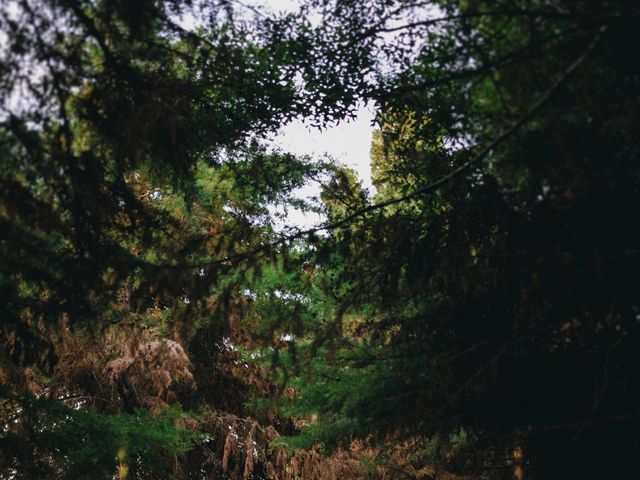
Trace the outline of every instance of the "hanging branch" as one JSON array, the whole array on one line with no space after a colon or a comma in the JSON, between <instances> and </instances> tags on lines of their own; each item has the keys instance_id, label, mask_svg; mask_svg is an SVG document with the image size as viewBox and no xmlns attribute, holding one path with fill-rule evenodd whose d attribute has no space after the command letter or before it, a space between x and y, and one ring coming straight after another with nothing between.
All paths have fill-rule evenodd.
<instances>
[{"instance_id":1,"label":"hanging branch","mask_svg":"<svg viewBox=\"0 0 640 480\"><path fill-rule=\"evenodd\" d=\"M207 262L189 264L145 265L149 267L179 269L199 268L216 265L229 265L240 262L266 252L275 247L287 244L297 239L316 234L320 232L334 230L352 221L369 213L383 209L389 206L409 201L415 197L435 191L448 182L460 176L469 170L469 168L481 162L486 156L509 138L517 131L531 120L554 96L576 71L589 58L608 30L608 24L599 29L598 33L579 56L564 70L562 75L535 103L530 109L501 134L483 148L473 157L437 180L416 189L408 194L361 208L338 220L321 224L305 230L291 228L292 233L282 234L280 239L247 252L240 253Z\"/></svg>"},{"instance_id":2,"label":"hanging branch","mask_svg":"<svg viewBox=\"0 0 640 480\"><path fill-rule=\"evenodd\" d=\"M423 186L403 196L394 198L362 208L337 221L299 232L294 235L299 236L313 234L321 231L332 230L370 212L379 210L391 205L405 202L419 195L434 191L449 181L457 177L482 160L492 151L500 145L534 117L545 104L549 101L574 73L588 58L593 52L607 30L609 26L603 26L595 37L579 57L564 70L563 74L528 111L501 134L487 145L475 156L436 181Z\"/></svg>"}]
</instances>

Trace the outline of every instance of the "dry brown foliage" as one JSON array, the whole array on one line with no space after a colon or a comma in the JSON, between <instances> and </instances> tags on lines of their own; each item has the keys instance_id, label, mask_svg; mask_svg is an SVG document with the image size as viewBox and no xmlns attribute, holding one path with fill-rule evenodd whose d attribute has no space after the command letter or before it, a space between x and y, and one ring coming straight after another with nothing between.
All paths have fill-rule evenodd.
<instances>
[{"instance_id":1,"label":"dry brown foliage","mask_svg":"<svg viewBox=\"0 0 640 480\"><path fill-rule=\"evenodd\" d=\"M61 328L60 344L59 349L61 353L56 369L54 381L48 389L48 395L52 398L82 398L84 403L108 412L138 408L142 407L154 412L180 401L195 391L196 386L189 357L181 344L171 339L155 339L150 331L133 332L116 329L104 332L98 337L84 337Z\"/></svg>"},{"instance_id":2,"label":"dry brown foliage","mask_svg":"<svg viewBox=\"0 0 640 480\"><path fill-rule=\"evenodd\" d=\"M277 446L278 433L273 426L262 426L254 419L240 417L226 413L211 411L201 421L198 430L206 433L205 442L181 458L181 472L199 472L198 479L255 480L261 479L280 480L393 480L400 478L420 480L483 480L479 477L466 477L453 475L434 465L416 461L416 452L424 445L418 438L401 442L390 441L386 446L370 446L361 441L353 441L348 448L339 448L328 456L315 449L290 452L285 448ZM184 479L192 478L185 473Z\"/></svg>"},{"instance_id":3,"label":"dry brown foliage","mask_svg":"<svg viewBox=\"0 0 640 480\"><path fill-rule=\"evenodd\" d=\"M178 401L180 392L189 391L195 389L195 382L190 369L191 364L187 355L180 344L172 340L165 339L139 343L135 349L124 356L109 361L104 368L104 375L112 389L118 390L125 399L133 398L142 406L152 411L158 410Z\"/></svg>"},{"instance_id":4,"label":"dry brown foliage","mask_svg":"<svg viewBox=\"0 0 640 480\"><path fill-rule=\"evenodd\" d=\"M329 457L325 457L315 450L296 452L290 455L284 447L270 448L270 443L280 436L273 426L262 426L253 419L215 412L211 412L203 421L199 429L207 433L206 441L197 449L183 457L183 471L199 470L208 472L207 479L226 478L230 480L268 479L281 480L290 480L301 479L316 480L361 479L374 477L364 476L360 458L348 451L339 450Z\"/></svg>"},{"instance_id":5,"label":"dry brown foliage","mask_svg":"<svg viewBox=\"0 0 640 480\"><path fill-rule=\"evenodd\" d=\"M423 461L416 461L416 453L423 446L419 438L402 442L391 441L385 446L369 446L366 442L354 441L346 448L340 448L325 456L318 449L290 451L274 442L281 435L273 425L261 425L257 420L226 412L218 406L199 418L185 418L178 420L185 428L204 433L203 442L176 460L174 474L179 479L272 480L390 480L398 478L429 480L464 480ZM123 409L144 408L154 413L193 394L197 387L193 372L194 368L183 346L175 340L153 338L150 332L139 331L134 335L126 335L120 328L106 333L98 339L73 334L62 325L60 343L62 355L57 366L55 382L47 384L31 369L22 370L21 383L31 394L71 402L76 405L91 405L105 411L119 411ZM259 372L244 369L233 362L233 357L221 362L232 370L224 373L235 376L242 374L245 381L258 386ZM0 380L8 381L7 373L0 370ZM0 408L7 413L13 406L7 403ZM234 397L238 393L226 392L226 396ZM210 373L218 372L214 364Z\"/></svg>"}]
</instances>

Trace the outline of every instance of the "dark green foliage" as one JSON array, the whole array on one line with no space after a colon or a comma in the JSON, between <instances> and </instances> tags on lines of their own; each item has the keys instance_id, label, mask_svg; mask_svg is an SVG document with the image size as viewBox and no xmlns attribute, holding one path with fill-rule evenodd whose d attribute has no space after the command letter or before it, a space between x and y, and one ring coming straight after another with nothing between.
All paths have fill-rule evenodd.
<instances>
[{"instance_id":1,"label":"dark green foliage","mask_svg":"<svg viewBox=\"0 0 640 480\"><path fill-rule=\"evenodd\" d=\"M204 352L220 351L219 342L231 333L233 309L249 270L275 252L269 206L290 204L292 191L325 168L321 164L266 148L261 139L301 111L290 64L281 45L258 33L259 28L235 23L225 2L73 1L2 3L0 25L4 35L1 51L0 176L0 381L12 395L3 408L3 425L9 422L37 432L41 423L49 435L67 435L72 442L87 434L91 452L99 452L99 458L82 450L61 452L65 459L53 476L113 472L117 426L136 428L131 416L104 416L120 409L130 413L147 401L131 382L109 373L109 360L121 358L134 366L117 374L136 378L141 344L151 346L156 337L180 338L186 348L193 337L193 367L204 398L223 407L242 402L242 392L216 392L225 383L222 365L233 361L221 353L213 362ZM166 453L182 449L169 434L161 436L166 420L145 417L141 430L149 429L150 438L132 433L129 455L146 458L134 476L155 478L153 471L176 471L167 467ZM29 470L26 464L11 466L11 457L31 451L31 464L45 466L58 447L43 436L11 436L5 431L0 437L8 469ZM30 391L56 405L69 395L87 397L98 413L76 412L69 423L54 428L57 412L45 409L33 419L25 414ZM199 405L184 392L166 392L154 387L156 401ZM198 27L182 28L179 16L194 12L200 15ZM25 367L40 369L42 376L32 383ZM110 447L101 452L99 435L102 430ZM178 384L178 379L163 379L161 385ZM221 370L212 376L211 363Z\"/></svg>"},{"instance_id":2,"label":"dark green foliage","mask_svg":"<svg viewBox=\"0 0 640 480\"><path fill-rule=\"evenodd\" d=\"M173 478L170 473L178 455L191 449L200 436L177 424L184 415L178 410L168 410L154 417L148 411L139 410L131 414L122 413L107 415L84 409L72 409L57 403L33 399L21 404L21 415L30 419L25 431L10 432L3 441L2 475L11 478L25 478L112 479L118 468L128 470L137 478Z\"/></svg>"},{"instance_id":3,"label":"dark green foliage","mask_svg":"<svg viewBox=\"0 0 640 480\"><path fill-rule=\"evenodd\" d=\"M377 199L388 207L354 206L335 215L329 246L343 257L327 294L343 291L322 341L326 346L295 381L294 412L306 418L317 414L318 422L303 430L303 444L347 442L356 436L447 438L461 428L478 438L474 449L458 451L456 464L450 455L439 460L462 472L511 472L518 463L534 478L625 478L634 474L631 459L637 451L639 385L632 371L640 363L636 297L638 292L638 135L640 59L624 47L638 42L634 7L628 2L442 2L424 19L425 11L411 2L371 2L365 5L339 1L328 13L324 28L343 33L354 42L395 31L396 39L372 46L394 74L382 76L379 88L367 92L380 104L380 128L372 150ZM388 24L369 12L373 3L390 16ZM425 188L458 168L449 181ZM348 33L357 16L360 33Z\"/></svg>"},{"instance_id":4,"label":"dark green foliage","mask_svg":"<svg viewBox=\"0 0 640 480\"><path fill-rule=\"evenodd\" d=\"M112 478L119 464L134 478L201 475L203 457L215 475L233 464L233 475L253 473L253 452L237 458L236 437L214 448L180 426L178 403L186 408L212 407L243 415L250 411L285 434L294 448L346 448L354 439L411 451L403 461L486 478L632 478L638 449L640 387L635 370L640 363L639 249L640 56L629 47L639 44L637 5L630 1L308 1L300 13L240 22L229 1L64 1L0 4L0 24L7 40L0 50L0 367L3 473L28 478ZM265 138L290 119L301 118L322 127L352 115L358 102L376 102L378 115L371 155L375 194L370 198L349 169L267 148ZM272 207L322 209L328 222L307 231L276 232ZM293 192L312 178L325 180L319 207L296 199ZM232 417L248 444L261 432L263 447L271 438L253 422ZM198 25L184 27L179 16L193 13ZM286 467L261 452L263 465ZM64 399L83 397L77 406Z\"/></svg>"}]
</instances>

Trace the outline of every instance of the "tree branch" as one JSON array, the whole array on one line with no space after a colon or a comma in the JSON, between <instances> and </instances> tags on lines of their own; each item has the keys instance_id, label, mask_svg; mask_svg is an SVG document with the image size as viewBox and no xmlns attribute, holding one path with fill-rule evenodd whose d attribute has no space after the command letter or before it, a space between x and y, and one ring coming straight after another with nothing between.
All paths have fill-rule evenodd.
<instances>
[{"instance_id":1,"label":"tree branch","mask_svg":"<svg viewBox=\"0 0 640 480\"><path fill-rule=\"evenodd\" d=\"M590 56L608 29L608 27L604 26L578 58L565 69L562 75L542 96L529 110L501 134L487 145L475 156L436 181L421 187L408 194L365 207L337 221L298 232L297 236L307 235L327 230L332 230L341 226L360 216L370 212L382 209L386 207L407 201L419 195L436 190L444 184L457 177L482 160L492 151L533 118L540 110L557 92Z\"/></svg>"},{"instance_id":2,"label":"tree branch","mask_svg":"<svg viewBox=\"0 0 640 480\"><path fill-rule=\"evenodd\" d=\"M263 253L272 248L289 243L297 239L324 231L334 230L352 221L369 213L383 209L389 206L409 201L418 196L435 191L448 182L460 176L473 166L481 162L487 155L504 142L529 121L546 105L582 64L589 58L608 30L608 25L604 25L599 31L585 49L563 72L561 76L535 103L530 109L500 135L483 148L472 158L437 180L421 187L408 194L364 207L336 221L323 224L305 230L295 229L290 229L293 233L283 234L279 240L259 247L248 252L231 255L224 258L201 263L174 265L146 265L150 267L177 269L200 268L214 265L239 263L258 254Z\"/></svg>"}]
</instances>

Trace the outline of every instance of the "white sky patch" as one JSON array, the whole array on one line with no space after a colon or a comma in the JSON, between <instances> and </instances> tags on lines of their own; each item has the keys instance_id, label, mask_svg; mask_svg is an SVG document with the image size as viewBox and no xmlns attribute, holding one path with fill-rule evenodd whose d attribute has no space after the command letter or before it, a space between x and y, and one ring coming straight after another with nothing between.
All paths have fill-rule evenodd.
<instances>
[{"instance_id":1,"label":"white sky patch","mask_svg":"<svg viewBox=\"0 0 640 480\"><path fill-rule=\"evenodd\" d=\"M327 154L356 171L365 188L372 191L370 162L369 155L373 129L374 110L372 104L365 105L358 105L355 119L348 121L344 121L335 126L320 130L309 126L302 120L296 120L289 123L282 128L274 140L275 144L288 152L301 155L323 156ZM235 4L248 6L268 15L272 13L288 13L297 11L301 6L301 0L238 0ZM319 192L318 186L310 186L314 191Z\"/></svg>"},{"instance_id":2,"label":"white sky patch","mask_svg":"<svg viewBox=\"0 0 640 480\"><path fill-rule=\"evenodd\" d=\"M266 13L290 13L299 10L301 3L300 1L292 0L247 0L234 2L237 5L246 5L257 9Z\"/></svg>"},{"instance_id":3,"label":"white sky patch","mask_svg":"<svg viewBox=\"0 0 640 480\"><path fill-rule=\"evenodd\" d=\"M353 169L365 188L372 193L370 160L369 156L373 129L374 110L372 104L358 106L355 118L321 130L307 125L303 120L296 120L284 125L272 140L273 144L290 153L315 157L323 157L328 155L337 161ZM301 6L301 0L235 0L233 3L237 12L243 16L261 15L268 16L298 11ZM275 219L275 228L281 231L289 227L304 229L322 223L324 219L320 214L306 213L289 208L283 221ZM295 193L297 197L305 199L319 196L321 185L312 182ZM191 13L187 13L180 21L183 27L190 29L197 25L197 18ZM281 207L273 206L269 208L273 214L279 213L284 214ZM319 18L310 18L312 24L318 24Z\"/></svg>"},{"instance_id":4,"label":"white sky patch","mask_svg":"<svg viewBox=\"0 0 640 480\"><path fill-rule=\"evenodd\" d=\"M364 187L371 191L370 145L372 140L374 112L372 105L361 105L357 110L355 119L350 121L346 120L335 126L320 130L306 125L303 121L296 120L284 126L274 140L275 144L284 150L295 154L302 155L322 156L326 154L355 170L363 183Z\"/></svg>"},{"instance_id":5,"label":"white sky patch","mask_svg":"<svg viewBox=\"0 0 640 480\"><path fill-rule=\"evenodd\" d=\"M357 174L364 188L373 194L373 188L371 183L370 150L373 129L374 109L372 104L358 106L355 118L321 130L308 125L302 120L295 120L283 126L273 140L274 144L283 150L298 155L309 155L313 157L323 157L327 155L339 162L353 169ZM239 0L235 2L237 9L246 6L252 11L256 10L267 15L293 12L298 11L301 5L301 0ZM324 219L320 214L304 213L294 209L289 209L285 220L276 222L276 229L281 230L287 227L309 228L322 222ZM297 193L298 198L318 197L321 186L315 182L300 189ZM319 18L310 18L312 24L318 24ZM272 212L279 211L274 206Z\"/></svg>"},{"instance_id":6,"label":"white sky patch","mask_svg":"<svg viewBox=\"0 0 640 480\"><path fill-rule=\"evenodd\" d=\"M328 155L337 161L353 169L357 174L364 188L373 193L371 180L370 151L373 129L374 110L372 105L360 105L356 112L355 119L343 121L337 125L321 130L307 125L301 120L292 121L281 128L279 132L273 140L274 144L283 150L298 155L309 155L315 157L320 157ZM321 222L323 218L318 214L304 213L293 209L289 209L285 222L278 222L276 226L279 230L287 227L308 228ZM297 195L301 198L317 197L320 193L321 185L314 182L298 190Z\"/></svg>"},{"instance_id":7,"label":"white sky patch","mask_svg":"<svg viewBox=\"0 0 640 480\"><path fill-rule=\"evenodd\" d=\"M320 130L309 126L302 120L296 120L284 125L272 140L273 144L286 152L298 155L309 155L315 157L323 157L327 155L355 170L364 188L372 193L370 161L369 155L373 129L372 124L374 117L373 105L358 106L355 119L346 120L334 126ZM301 5L301 0L234 0L233 3L236 10L240 15L249 17L253 15L268 16L298 11ZM284 220L279 220L276 214L285 215L281 206L270 206L275 229L283 232L287 227L305 229L321 223L325 220L321 215L314 213L305 213L291 208L287 210ZM298 198L306 199L319 196L321 184L311 183L295 192ZM186 12L181 19L176 19L184 28L191 29L199 23L192 12ZM319 17L310 19L313 25L320 21Z\"/></svg>"}]
</instances>

